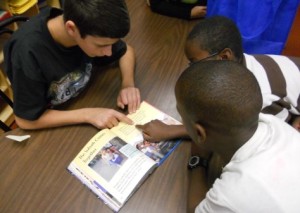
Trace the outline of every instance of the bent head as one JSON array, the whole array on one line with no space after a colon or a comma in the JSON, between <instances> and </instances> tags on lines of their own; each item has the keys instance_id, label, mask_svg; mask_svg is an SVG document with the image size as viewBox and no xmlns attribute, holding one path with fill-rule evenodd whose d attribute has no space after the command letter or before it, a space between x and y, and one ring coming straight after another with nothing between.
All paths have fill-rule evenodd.
<instances>
[{"instance_id":1,"label":"bent head","mask_svg":"<svg viewBox=\"0 0 300 213\"><path fill-rule=\"evenodd\" d=\"M262 106L262 98L260 88L253 74L243 66L235 62L226 60L227 61L206 61L194 64L187 68L181 75L176 84L175 91L178 111L189 134L195 142L201 143L205 140L210 141L222 140L222 136L238 134L242 131L244 132L257 127L259 114Z\"/></svg>"},{"instance_id":2,"label":"bent head","mask_svg":"<svg viewBox=\"0 0 300 213\"><path fill-rule=\"evenodd\" d=\"M228 18L221 16L216 16L208 18L202 20L197 23L189 34L186 41L185 48L185 52L186 56L192 63L196 62L200 60L233 60L242 63L243 59L243 55L242 40L239 30L233 21Z\"/></svg>"},{"instance_id":3,"label":"bent head","mask_svg":"<svg viewBox=\"0 0 300 213\"><path fill-rule=\"evenodd\" d=\"M115 0L111 1L103 0L91 0L87 1L83 0L65 0L63 7L64 12L63 15L67 33L74 38L78 45L85 53L91 57L100 56L111 56L111 45L127 35L130 29L130 20L126 4L124 0Z\"/></svg>"}]
</instances>

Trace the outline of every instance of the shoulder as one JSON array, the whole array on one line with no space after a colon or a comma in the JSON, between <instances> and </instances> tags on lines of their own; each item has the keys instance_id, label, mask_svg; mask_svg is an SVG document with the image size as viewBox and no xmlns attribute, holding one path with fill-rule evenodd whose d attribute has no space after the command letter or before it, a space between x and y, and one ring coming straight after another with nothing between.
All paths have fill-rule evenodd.
<instances>
[{"instance_id":1,"label":"shoulder","mask_svg":"<svg viewBox=\"0 0 300 213\"><path fill-rule=\"evenodd\" d=\"M255 54L251 55L247 54L244 54L247 68L251 70L252 67L252 69L259 66L263 67L266 70L275 70L273 69L282 70L287 70L293 69L297 71L299 71L300 67L300 57L294 57L281 55Z\"/></svg>"},{"instance_id":2,"label":"shoulder","mask_svg":"<svg viewBox=\"0 0 300 213\"><path fill-rule=\"evenodd\" d=\"M11 38L7 43L11 46L18 46L18 49L23 46L27 48L35 48L48 41L51 37L47 27L47 23L48 19L55 17L61 14L61 10L54 8L48 8L41 10L41 11L38 15L34 16L20 26L13 34Z\"/></svg>"},{"instance_id":3,"label":"shoulder","mask_svg":"<svg viewBox=\"0 0 300 213\"><path fill-rule=\"evenodd\" d=\"M236 173L227 172L223 172L222 176L215 181L212 188L207 192L205 199L201 201L201 202L197 207L195 211L196 213L211 212L242 212L240 208L237 208L237 204L243 201L246 197L241 196L241 186L243 186L242 181Z\"/></svg>"},{"instance_id":4,"label":"shoulder","mask_svg":"<svg viewBox=\"0 0 300 213\"><path fill-rule=\"evenodd\" d=\"M300 135L292 126L285 122L281 119L274 115L262 113L260 113L259 118L259 122L268 125L270 129L272 129L270 138L273 142L277 141L277 146L279 143L283 143L283 146L287 144L288 143L296 142L295 144L300 148L300 143L298 143L299 140L300 142ZM300 156L299 159L300 161Z\"/></svg>"},{"instance_id":5,"label":"shoulder","mask_svg":"<svg viewBox=\"0 0 300 213\"><path fill-rule=\"evenodd\" d=\"M240 165L238 163L224 168L223 172L220 178L215 181L212 188L208 191L205 198L197 207L195 212L249 212L259 212L259 207L258 207L260 200L259 195L266 195L266 190L259 177L254 173L254 170L245 168L246 164Z\"/></svg>"},{"instance_id":6,"label":"shoulder","mask_svg":"<svg viewBox=\"0 0 300 213\"><path fill-rule=\"evenodd\" d=\"M299 72L300 64L300 58L294 57L290 57L279 55L251 55L245 54L245 60L246 66L255 76L259 82L262 89L263 84L264 86L263 88L270 86L276 86L274 91L278 91L280 87L283 93L285 89L287 84L290 86L299 81L300 79L300 70Z\"/></svg>"}]
</instances>

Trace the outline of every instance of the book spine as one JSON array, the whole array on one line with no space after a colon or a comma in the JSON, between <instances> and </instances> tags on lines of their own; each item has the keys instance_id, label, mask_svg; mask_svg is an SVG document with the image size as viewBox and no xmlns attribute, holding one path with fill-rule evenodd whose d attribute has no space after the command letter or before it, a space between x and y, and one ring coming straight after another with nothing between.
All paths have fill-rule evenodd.
<instances>
[{"instance_id":1,"label":"book spine","mask_svg":"<svg viewBox=\"0 0 300 213\"><path fill-rule=\"evenodd\" d=\"M162 164L174 150L178 147L181 142L181 140L176 140L178 141L174 141L171 143L176 143L172 149L157 163L159 167L161 164L162 166Z\"/></svg>"}]
</instances>

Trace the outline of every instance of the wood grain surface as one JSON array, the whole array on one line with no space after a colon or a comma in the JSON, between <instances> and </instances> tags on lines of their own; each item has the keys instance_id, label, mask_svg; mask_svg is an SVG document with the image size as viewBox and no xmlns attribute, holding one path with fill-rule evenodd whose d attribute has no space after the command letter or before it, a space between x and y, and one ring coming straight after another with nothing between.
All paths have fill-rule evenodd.
<instances>
[{"instance_id":1,"label":"wood grain surface","mask_svg":"<svg viewBox=\"0 0 300 213\"><path fill-rule=\"evenodd\" d=\"M66 170L67 166L88 141L98 131L92 125L78 125L42 130L27 131L16 129L0 137L0 212L14 213L27 212L53 212L57 213L78 212L112 212L108 207ZM184 55L183 46L187 34L196 22L171 18L153 13L143 0L126 0L131 18L131 31L125 39L136 51L136 86L140 88L142 98L163 111L180 120L180 117L176 110L176 103L174 93L174 87L177 79L186 66L188 62ZM186 166L190 153L190 141L182 143L175 151L142 185L119 212L138 213L154 213L181 213L186 212L187 204L188 173ZM84 107L105 107L117 109L116 100L120 86L121 78L118 66L109 66L105 67L98 67L94 70L92 79L88 87L78 97L61 107L61 109L74 109ZM14 142L6 138L7 134L21 135L30 134L31 138L27 141L22 143Z\"/></svg>"}]
</instances>

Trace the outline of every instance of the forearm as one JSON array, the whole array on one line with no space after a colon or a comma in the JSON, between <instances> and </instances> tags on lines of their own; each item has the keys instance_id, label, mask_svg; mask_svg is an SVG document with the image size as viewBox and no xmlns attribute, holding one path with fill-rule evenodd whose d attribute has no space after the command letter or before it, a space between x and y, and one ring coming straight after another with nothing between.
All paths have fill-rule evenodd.
<instances>
[{"instance_id":1,"label":"forearm","mask_svg":"<svg viewBox=\"0 0 300 213\"><path fill-rule=\"evenodd\" d=\"M124 114L112 109L102 108L81 108L83 109L70 110L66 111L50 110L46 110L38 119L33 121L27 120L17 117L16 116L16 121L20 128L25 129L38 129L56 127L83 123L87 123L92 125L99 129L107 128L111 128L115 126L120 122L123 122L131 125L133 124L132 120L127 117Z\"/></svg>"},{"instance_id":2,"label":"forearm","mask_svg":"<svg viewBox=\"0 0 300 213\"><path fill-rule=\"evenodd\" d=\"M131 46L127 44L127 50L125 54L120 58L119 63L120 68L122 76L122 88L130 87L134 87L135 86L134 81L135 60L135 55L134 50Z\"/></svg>"},{"instance_id":3,"label":"forearm","mask_svg":"<svg viewBox=\"0 0 300 213\"><path fill-rule=\"evenodd\" d=\"M185 125L169 125L169 128L167 132L166 131L167 136L166 137L170 139L177 138L188 138L188 139L190 138L187 132L185 127L183 126Z\"/></svg>"},{"instance_id":4,"label":"forearm","mask_svg":"<svg viewBox=\"0 0 300 213\"><path fill-rule=\"evenodd\" d=\"M55 127L70 125L82 123L86 122L87 109L83 109L64 111L53 110L49 109L44 112L37 120L32 120L34 121L23 119L21 118L16 116L16 122L18 126L22 129L39 129Z\"/></svg>"},{"instance_id":5,"label":"forearm","mask_svg":"<svg viewBox=\"0 0 300 213\"><path fill-rule=\"evenodd\" d=\"M206 171L204 167L198 167L189 171L189 182L188 201L188 213L194 213L195 211L195 209L199 204L205 197L205 195L208 190L207 180Z\"/></svg>"}]
</instances>

